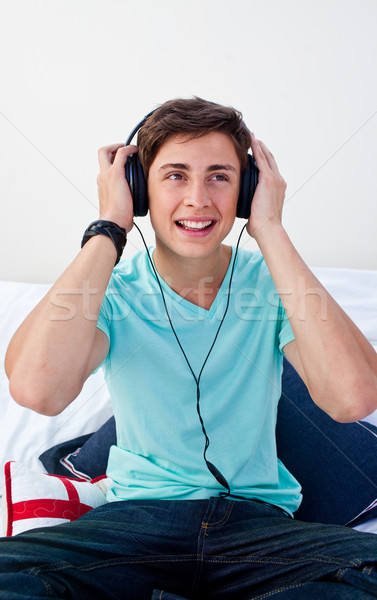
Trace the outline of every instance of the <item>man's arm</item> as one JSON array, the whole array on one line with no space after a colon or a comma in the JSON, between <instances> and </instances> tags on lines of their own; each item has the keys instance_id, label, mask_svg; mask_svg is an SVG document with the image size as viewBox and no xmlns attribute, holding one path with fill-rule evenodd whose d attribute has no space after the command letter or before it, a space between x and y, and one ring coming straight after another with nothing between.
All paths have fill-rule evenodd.
<instances>
[{"instance_id":1,"label":"man's arm","mask_svg":"<svg viewBox=\"0 0 377 600\"><path fill-rule=\"evenodd\" d=\"M298 254L281 223L281 217L286 185L279 172L274 158L263 143L256 140L253 135L252 150L260 171L258 185L252 204L251 213L247 228L249 233L255 238L263 255L282 301L296 339L285 346L284 353L304 381L315 403L337 421L349 422L364 418L377 408L377 354L361 332L323 287Z\"/></svg>"},{"instance_id":2,"label":"man's arm","mask_svg":"<svg viewBox=\"0 0 377 600\"><path fill-rule=\"evenodd\" d=\"M106 335L96 327L99 313L117 255L115 247L111 239L103 235L97 235L90 239L48 293L23 322L11 340L6 354L5 367L10 383L10 392L16 402L43 414L52 415L60 413L79 394L86 379L107 355L109 342ZM99 152L100 172L98 178L100 218L114 222L128 231L132 228L132 201L124 173L124 164L128 155L138 150L133 146L122 148L119 144L103 148Z\"/></svg>"}]
</instances>

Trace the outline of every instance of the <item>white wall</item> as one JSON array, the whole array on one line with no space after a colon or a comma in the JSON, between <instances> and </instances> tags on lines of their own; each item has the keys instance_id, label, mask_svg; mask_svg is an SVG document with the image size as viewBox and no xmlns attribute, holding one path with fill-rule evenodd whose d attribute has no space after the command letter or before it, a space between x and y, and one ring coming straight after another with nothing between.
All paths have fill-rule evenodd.
<instances>
[{"instance_id":1,"label":"white wall","mask_svg":"<svg viewBox=\"0 0 377 600\"><path fill-rule=\"evenodd\" d=\"M97 215L96 183L98 146L124 139L142 116L156 105L172 97L197 95L240 108L250 128L272 149L288 185L284 223L303 257L310 265L365 268L377 268L377 88L376 67L377 45L377 1L365 0L139 0L0 0L0 192L1 196L0 279L47 282L54 280L78 252L83 230ZM131 233L127 253L142 247L136 229ZM139 222L153 242L147 218ZM253 242L244 239L244 244L253 247Z\"/></svg>"}]
</instances>

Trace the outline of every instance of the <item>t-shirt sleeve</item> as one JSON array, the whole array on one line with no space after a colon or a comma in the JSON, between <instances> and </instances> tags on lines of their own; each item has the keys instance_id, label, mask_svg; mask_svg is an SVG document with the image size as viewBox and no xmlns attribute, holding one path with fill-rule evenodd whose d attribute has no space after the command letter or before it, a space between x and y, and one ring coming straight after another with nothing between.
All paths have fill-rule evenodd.
<instances>
[{"instance_id":1,"label":"t-shirt sleeve","mask_svg":"<svg viewBox=\"0 0 377 600\"><path fill-rule=\"evenodd\" d=\"M280 300L280 313L281 317L280 321L281 323L279 334L279 350L283 353L284 346L295 339L290 323L284 308Z\"/></svg>"},{"instance_id":2,"label":"t-shirt sleeve","mask_svg":"<svg viewBox=\"0 0 377 600\"><path fill-rule=\"evenodd\" d=\"M107 337L111 344L110 332L111 316L111 306L109 301L107 297L105 296L101 307L97 323L97 328L101 330ZM102 362L93 372L93 374L97 373L97 372L104 364L107 358L107 355Z\"/></svg>"},{"instance_id":3,"label":"t-shirt sleeve","mask_svg":"<svg viewBox=\"0 0 377 600\"><path fill-rule=\"evenodd\" d=\"M111 306L109 301L106 295L105 295L100 311L97 323L97 328L104 332L110 341L110 335L111 313Z\"/></svg>"}]
</instances>

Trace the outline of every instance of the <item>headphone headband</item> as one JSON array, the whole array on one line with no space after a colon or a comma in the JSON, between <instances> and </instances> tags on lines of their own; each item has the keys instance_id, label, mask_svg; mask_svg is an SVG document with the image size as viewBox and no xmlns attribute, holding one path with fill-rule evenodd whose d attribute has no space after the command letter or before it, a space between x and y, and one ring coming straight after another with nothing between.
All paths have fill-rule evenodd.
<instances>
[{"instance_id":1,"label":"headphone headband","mask_svg":"<svg viewBox=\"0 0 377 600\"><path fill-rule=\"evenodd\" d=\"M128 137L125 143L125 146L128 146L131 142L133 138L140 128L143 126L145 122L148 118L150 116L154 113L156 109L154 109L151 111L146 115L144 117L134 128Z\"/></svg>"}]
</instances>

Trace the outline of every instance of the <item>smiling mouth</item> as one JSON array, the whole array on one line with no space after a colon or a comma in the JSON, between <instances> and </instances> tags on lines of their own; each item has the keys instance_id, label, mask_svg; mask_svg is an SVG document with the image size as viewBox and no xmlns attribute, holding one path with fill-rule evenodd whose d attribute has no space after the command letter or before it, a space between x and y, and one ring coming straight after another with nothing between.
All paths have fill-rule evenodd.
<instances>
[{"instance_id":1,"label":"smiling mouth","mask_svg":"<svg viewBox=\"0 0 377 600\"><path fill-rule=\"evenodd\" d=\"M203 230L209 228L214 222L213 220L203 221L198 221L182 220L176 222L178 226L186 230L195 231Z\"/></svg>"}]
</instances>

